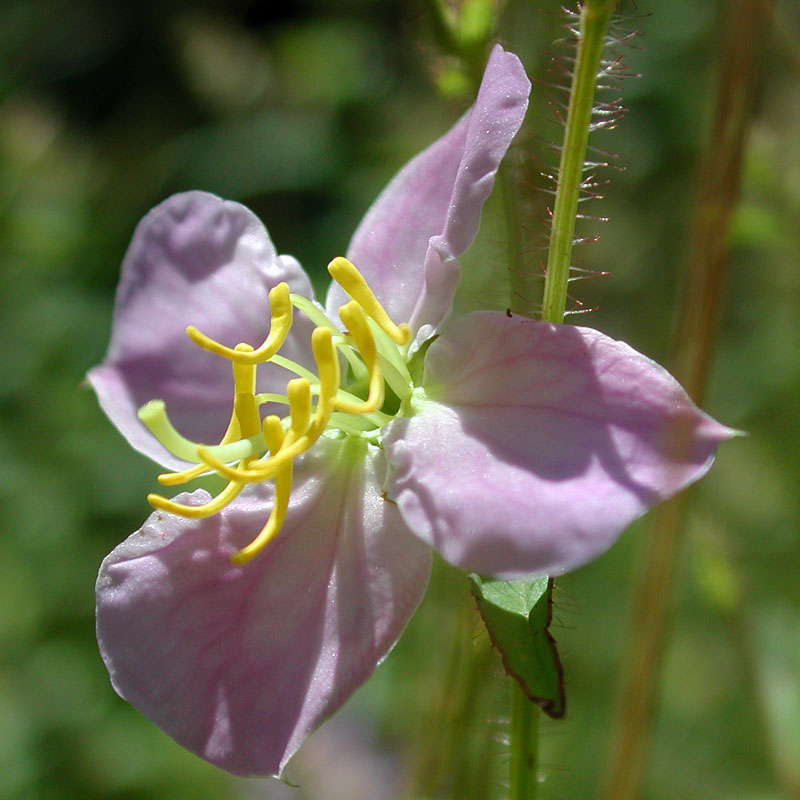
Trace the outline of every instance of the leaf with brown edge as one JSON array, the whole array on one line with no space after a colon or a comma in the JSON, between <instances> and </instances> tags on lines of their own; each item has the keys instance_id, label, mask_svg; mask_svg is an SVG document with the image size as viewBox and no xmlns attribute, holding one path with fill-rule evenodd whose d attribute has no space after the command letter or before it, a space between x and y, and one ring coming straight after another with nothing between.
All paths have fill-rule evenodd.
<instances>
[{"instance_id":1,"label":"leaf with brown edge","mask_svg":"<svg viewBox=\"0 0 800 800\"><path fill-rule=\"evenodd\" d=\"M471 574L472 591L492 642L498 648L506 671L518 682L524 693L550 717L558 719L564 716L566 704L563 669L554 639L548 630L552 619L552 579L545 576L528 581L505 581L486 578Z\"/></svg>"}]
</instances>

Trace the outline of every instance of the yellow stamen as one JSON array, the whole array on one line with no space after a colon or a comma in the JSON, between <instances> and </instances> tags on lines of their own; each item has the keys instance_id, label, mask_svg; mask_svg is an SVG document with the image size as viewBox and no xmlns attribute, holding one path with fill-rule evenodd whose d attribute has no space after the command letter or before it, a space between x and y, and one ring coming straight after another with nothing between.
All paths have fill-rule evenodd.
<instances>
[{"instance_id":1,"label":"yellow stamen","mask_svg":"<svg viewBox=\"0 0 800 800\"><path fill-rule=\"evenodd\" d=\"M244 363L234 361L233 366L234 388L235 393L254 393L256 384L256 364ZM238 343L233 352L238 355L251 355L255 352L252 346L246 343Z\"/></svg>"},{"instance_id":2,"label":"yellow stamen","mask_svg":"<svg viewBox=\"0 0 800 800\"><path fill-rule=\"evenodd\" d=\"M163 473L158 475L157 479L162 485L169 486L180 485L208 473L210 471L206 464L200 464L196 466L180 472Z\"/></svg>"},{"instance_id":3,"label":"yellow stamen","mask_svg":"<svg viewBox=\"0 0 800 800\"><path fill-rule=\"evenodd\" d=\"M286 463L303 453L311 445L306 443L306 437L302 437L290 447L281 449L276 455L254 461L250 468L231 466L219 460L206 448L198 448L198 455L207 466L207 468L214 471L233 482L250 483L257 483L272 479Z\"/></svg>"},{"instance_id":4,"label":"yellow stamen","mask_svg":"<svg viewBox=\"0 0 800 800\"><path fill-rule=\"evenodd\" d=\"M232 562L240 565L248 562L261 552L264 548L277 534L283 526L288 510L291 491L293 472L293 465L291 462L274 477L274 489L273 506L268 521L253 541L247 546L230 557Z\"/></svg>"},{"instance_id":5,"label":"yellow stamen","mask_svg":"<svg viewBox=\"0 0 800 800\"><path fill-rule=\"evenodd\" d=\"M271 311L270 331L264 342L257 348L248 352L242 352L239 348L231 349L217 342L204 334L193 326L188 326L186 331L193 342L208 351L224 357L236 363L253 365L267 361L280 350L288 334L292 324L293 312L288 284L282 282L275 286L269 293L269 299Z\"/></svg>"},{"instance_id":6,"label":"yellow stamen","mask_svg":"<svg viewBox=\"0 0 800 800\"><path fill-rule=\"evenodd\" d=\"M275 453L281 446L284 440L284 432L281 420L277 415L269 415L263 420L262 429L264 440L270 452Z\"/></svg>"},{"instance_id":7,"label":"yellow stamen","mask_svg":"<svg viewBox=\"0 0 800 800\"><path fill-rule=\"evenodd\" d=\"M337 257L329 263L328 270L333 279L340 285L351 298L357 302L368 316L398 345L404 345L410 340L410 327L404 323L396 325L379 302L361 274L353 264L343 257Z\"/></svg>"},{"instance_id":8,"label":"yellow stamen","mask_svg":"<svg viewBox=\"0 0 800 800\"><path fill-rule=\"evenodd\" d=\"M330 329L318 327L312 332L312 348L320 379L319 397L314 415L304 434L291 443L285 443L276 454L255 462L245 468L231 467L215 458L208 448L198 448L198 457L217 472L233 481L249 482L259 482L273 478L286 464L306 451L316 442L326 428L334 408L334 402L339 386L339 368L337 354L333 345Z\"/></svg>"},{"instance_id":9,"label":"yellow stamen","mask_svg":"<svg viewBox=\"0 0 800 800\"><path fill-rule=\"evenodd\" d=\"M198 444L189 440L181 435L172 425L167 415L164 400L153 400L141 407L137 412L140 420L163 446L171 453L182 460L195 463L199 461L198 452Z\"/></svg>"},{"instance_id":10,"label":"yellow stamen","mask_svg":"<svg viewBox=\"0 0 800 800\"><path fill-rule=\"evenodd\" d=\"M286 517L291 491L293 472L293 464L290 460L275 477L273 504L268 520L256 537L246 546L231 556L231 562L239 565L247 563L260 553L269 542L275 537L282 527ZM284 435L280 419L276 416L270 416L264 419L264 437L272 455L276 455L285 441L294 435L293 427ZM308 393L308 382L303 379L297 379L294 390L291 385L293 380L287 388L289 395ZM299 398L298 421L302 418L302 411L303 398ZM308 419L308 403L305 414L306 424ZM298 385L305 382L305 388Z\"/></svg>"},{"instance_id":11,"label":"yellow stamen","mask_svg":"<svg viewBox=\"0 0 800 800\"><path fill-rule=\"evenodd\" d=\"M163 402L157 400L140 409L140 418L168 450L178 457L199 464L184 471L159 475L159 481L166 485L177 485L213 470L230 481L218 495L203 505L191 506L175 502L154 493L146 499L157 509L194 519L203 519L221 511L251 483L274 480L274 498L267 523L250 543L230 557L234 564L245 564L259 554L280 531L288 514L295 459L313 446L333 420L344 433L364 434L391 418L380 411L384 403L386 381L393 389L400 380L399 397L403 397L406 352L393 345L405 346L411 337L408 324L395 325L356 267L344 258L335 258L328 266L330 274L352 299L338 310L347 332L345 338L312 302L300 297L295 303L317 326L310 337L318 375L278 354L292 325L293 303L287 283L272 288L269 297L272 314L269 335L257 349L243 342L230 349L190 326L186 331L198 346L232 361L234 384L233 408L227 429L218 445L197 444L181 436L169 422ZM257 366L268 360L301 376L288 381L285 395L265 394L256 396ZM368 375L368 391L366 401L340 388L340 357L346 356L359 386ZM266 401L287 403L287 419L272 415L260 420L260 406ZM312 414L312 395L317 397Z\"/></svg>"},{"instance_id":12,"label":"yellow stamen","mask_svg":"<svg viewBox=\"0 0 800 800\"><path fill-rule=\"evenodd\" d=\"M309 428L309 436L313 436L315 442L326 427L333 409L333 403L339 388L340 375L338 355L332 341L331 331L327 328L317 327L312 334L312 350L317 367L320 383L318 402L314 417Z\"/></svg>"},{"instance_id":13,"label":"yellow stamen","mask_svg":"<svg viewBox=\"0 0 800 800\"><path fill-rule=\"evenodd\" d=\"M206 504L195 506L180 504L156 494L149 494L146 500L155 508L192 519L202 519L217 513L230 503L244 489L244 484L239 482L231 482L219 494Z\"/></svg>"},{"instance_id":14,"label":"yellow stamen","mask_svg":"<svg viewBox=\"0 0 800 800\"><path fill-rule=\"evenodd\" d=\"M287 385L287 396L289 401L291 437L293 441L306 432L310 418L311 398L310 384L306 379L302 378L291 379Z\"/></svg>"},{"instance_id":15,"label":"yellow stamen","mask_svg":"<svg viewBox=\"0 0 800 800\"><path fill-rule=\"evenodd\" d=\"M379 364L376 346L365 315L360 305L355 300L339 308L340 317L354 341L359 352L369 372L369 392L367 400L361 403L355 403L339 398L335 402L336 411L357 415L371 413L380 409L383 404L385 395L385 385Z\"/></svg>"},{"instance_id":16,"label":"yellow stamen","mask_svg":"<svg viewBox=\"0 0 800 800\"><path fill-rule=\"evenodd\" d=\"M253 395L256 384L256 366L233 363L234 387L234 408L228 426L219 444L224 444L253 436L259 433L261 429L258 411L258 404ZM162 485L171 486L183 484L208 472L208 468L204 463L181 472L164 473L158 476L158 480ZM242 353L253 352L253 348L244 342L236 346L236 351ZM195 454L190 460L197 461L196 450L198 445L194 445ZM159 425L163 427L167 415L164 409L164 418Z\"/></svg>"}]
</instances>

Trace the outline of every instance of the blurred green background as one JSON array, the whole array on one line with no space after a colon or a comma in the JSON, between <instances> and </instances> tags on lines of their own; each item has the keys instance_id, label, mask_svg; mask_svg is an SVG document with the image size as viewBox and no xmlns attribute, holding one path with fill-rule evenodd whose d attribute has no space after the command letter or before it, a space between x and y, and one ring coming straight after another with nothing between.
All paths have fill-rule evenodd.
<instances>
[{"instance_id":1,"label":"blurred green background","mask_svg":"<svg viewBox=\"0 0 800 800\"><path fill-rule=\"evenodd\" d=\"M315 274L342 251L365 209L397 168L448 128L467 102L435 39L426 3L330 0L295 2L8 0L0 6L0 318L3 347L0 379L0 797L39 800L62 798L266 798L270 800L385 800L441 797L504 796L506 686L476 620L465 577L439 563L427 598L395 652L345 708L309 741L288 772L298 790L267 780L235 780L183 751L113 693L93 639L93 582L101 557L144 521L155 468L125 445L83 385L83 374L105 354L118 269L134 225L147 210L172 192L198 187L247 203L265 220L280 252L293 253ZM714 469L696 490L676 596L677 612L667 656L645 797L754 800L800 797L800 436L800 135L800 12L794 0L782 0L768 35L756 116L748 145L720 340L706 406L715 417L750 434L723 447ZM611 219L584 227L601 241L578 249L578 264L611 272L609 277L576 284L576 294L597 311L580 319L662 361L667 358L698 162L708 128L716 41L724 3L639 1L622 29L645 32L625 55L636 78L621 85L629 115L618 129L593 142L619 155L619 164L594 211ZM542 799L580 800L594 796L605 757L637 541L647 522L636 525L606 557L558 581L554 630L567 671L567 720L543 723ZM531 74L545 82L550 43L562 33L558 2L506 3L500 39L523 56ZM559 135L543 122L545 89L537 83L534 108L520 144ZM536 211L524 223L534 236L545 230Z\"/></svg>"}]
</instances>

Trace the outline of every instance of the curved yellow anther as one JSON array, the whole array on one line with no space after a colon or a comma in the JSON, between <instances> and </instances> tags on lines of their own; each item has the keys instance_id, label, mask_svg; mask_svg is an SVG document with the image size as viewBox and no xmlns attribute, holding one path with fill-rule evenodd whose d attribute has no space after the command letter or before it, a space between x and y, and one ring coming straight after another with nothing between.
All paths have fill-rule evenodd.
<instances>
[{"instance_id":1,"label":"curved yellow anther","mask_svg":"<svg viewBox=\"0 0 800 800\"><path fill-rule=\"evenodd\" d=\"M245 547L231 556L231 562L241 565L248 562L261 552L280 530L284 522L288 510L293 474L293 465L290 460L276 475L274 481L274 489L273 506L267 522L255 538ZM263 427L264 437L272 455L276 455L285 440L292 436L292 429L285 434L280 420L277 416L271 415L264 419Z\"/></svg>"},{"instance_id":2,"label":"curved yellow anther","mask_svg":"<svg viewBox=\"0 0 800 800\"><path fill-rule=\"evenodd\" d=\"M180 504L156 494L149 494L146 499L154 508L176 514L187 518L196 519L206 518L220 511L232 501L244 489L244 483L231 482L219 494L206 504L195 506Z\"/></svg>"},{"instance_id":3,"label":"curved yellow anther","mask_svg":"<svg viewBox=\"0 0 800 800\"><path fill-rule=\"evenodd\" d=\"M236 363L253 365L267 361L280 350L291 328L293 317L293 309L290 300L289 285L282 281L269 292L269 299L271 311L270 331L264 342L257 348L248 352L243 352L238 348L232 349L221 344L202 333L195 326L187 326L186 331L194 343L206 350L226 358Z\"/></svg>"},{"instance_id":4,"label":"curved yellow anther","mask_svg":"<svg viewBox=\"0 0 800 800\"><path fill-rule=\"evenodd\" d=\"M268 520L264 527L250 544L231 556L231 561L236 564L243 564L248 562L261 552L266 545L272 540L282 527L286 517L291 493L293 466L290 461L274 478L274 488L273 507Z\"/></svg>"},{"instance_id":5,"label":"curved yellow anther","mask_svg":"<svg viewBox=\"0 0 800 800\"><path fill-rule=\"evenodd\" d=\"M258 410L258 404L254 396L256 381L256 366L234 364L233 369L235 398L234 396L234 406L228 426L219 444L226 444L244 438L248 438L257 434L262 430ZM181 472L163 473L156 478L162 485L171 486L183 484L208 472L208 468L204 463ZM155 418L161 414L156 406L148 410L145 406L141 409L147 417ZM252 352L253 348L249 344L240 343L235 350L239 352ZM196 451L197 445L194 445L194 455L191 460L197 461ZM160 429L164 429L164 419L158 424ZM167 417L164 409L163 416Z\"/></svg>"},{"instance_id":6,"label":"curved yellow anther","mask_svg":"<svg viewBox=\"0 0 800 800\"><path fill-rule=\"evenodd\" d=\"M332 330L319 327L312 332L312 348L320 380L319 396L315 412L305 432L294 441L286 441L276 454L247 465L243 468L229 466L218 459L206 448L199 448L197 452L199 458L211 468L230 480L248 483L264 481L275 477L285 465L310 448L324 432L334 408L334 401L339 388L339 369L338 356L332 341Z\"/></svg>"},{"instance_id":7,"label":"curved yellow anther","mask_svg":"<svg viewBox=\"0 0 800 800\"><path fill-rule=\"evenodd\" d=\"M340 317L353 340L369 372L369 391L367 400L361 403L356 403L343 399L337 398L335 402L335 409L346 413L360 415L374 412L383 406L385 391L385 386L382 373L379 365L375 341L363 311L358 302L352 301L339 308Z\"/></svg>"},{"instance_id":8,"label":"curved yellow anther","mask_svg":"<svg viewBox=\"0 0 800 800\"><path fill-rule=\"evenodd\" d=\"M320 382L320 386L317 407L309 428L308 435L313 437L314 442L321 434L327 425L334 408L334 400L339 389L340 376L338 355L332 340L332 332L329 328L317 327L312 333L312 351L316 364Z\"/></svg>"},{"instance_id":9,"label":"curved yellow anther","mask_svg":"<svg viewBox=\"0 0 800 800\"><path fill-rule=\"evenodd\" d=\"M181 472L162 473L157 476L157 480L163 485L168 486L174 486L186 483L195 478L202 476L210 471L206 464L200 464L196 466Z\"/></svg>"},{"instance_id":10,"label":"curved yellow anther","mask_svg":"<svg viewBox=\"0 0 800 800\"><path fill-rule=\"evenodd\" d=\"M381 329L398 345L405 345L410 339L410 330L408 325L404 323L398 326L393 322L368 285L365 279L354 265L343 257L337 257L330 262L328 266L329 274Z\"/></svg>"}]
</instances>

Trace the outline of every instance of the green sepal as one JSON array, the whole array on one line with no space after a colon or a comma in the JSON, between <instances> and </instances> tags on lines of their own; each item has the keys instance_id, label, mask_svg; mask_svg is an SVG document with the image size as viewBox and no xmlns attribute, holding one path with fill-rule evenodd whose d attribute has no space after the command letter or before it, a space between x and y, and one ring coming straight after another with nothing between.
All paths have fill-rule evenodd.
<instances>
[{"instance_id":1,"label":"green sepal","mask_svg":"<svg viewBox=\"0 0 800 800\"><path fill-rule=\"evenodd\" d=\"M528 581L505 581L486 578L471 574L472 591L492 642L500 652L505 669L519 684L523 692L551 718L564 717L566 702L562 665L554 639L548 630L552 619L552 579L545 576Z\"/></svg>"},{"instance_id":2,"label":"green sepal","mask_svg":"<svg viewBox=\"0 0 800 800\"><path fill-rule=\"evenodd\" d=\"M438 335L434 335L422 343L417 351L412 356L408 363L408 370L411 377L412 381L415 386L420 386L423 380L424 362L426 354L428 349L438 337Z\"/></svg>"}]
</instances>

